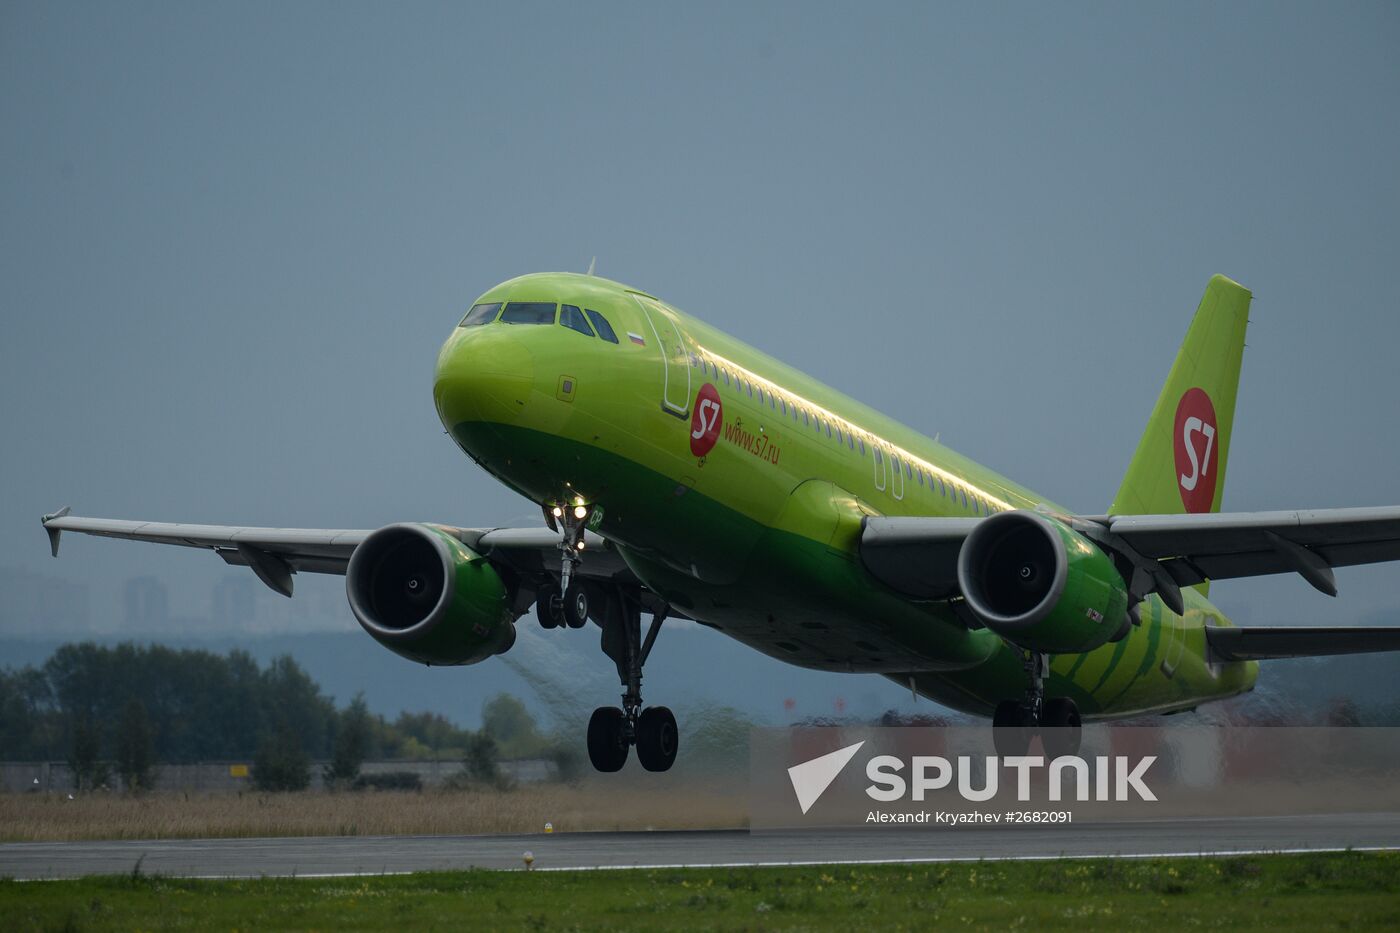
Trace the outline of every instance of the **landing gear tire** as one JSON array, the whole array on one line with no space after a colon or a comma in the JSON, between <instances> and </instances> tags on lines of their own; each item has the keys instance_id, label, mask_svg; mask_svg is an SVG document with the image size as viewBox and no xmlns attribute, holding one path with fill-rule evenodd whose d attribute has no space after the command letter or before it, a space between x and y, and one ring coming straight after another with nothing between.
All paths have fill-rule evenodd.
<instances>
[{"instance_id":1,"label":"landing gear tire","mask_svg":"<svg viewBox=\"0 0 1400 933\"><path fill-rule=\"evenodd\" d=\"M636 743L638 760L647 771L665 772L673 765L678 749L678 729L674 715L668 707L659 706L645 708L638 717L636 725Z\"/></svg>"},{"instance_id":2,"label":"landing gear tire","mask_svg":"<svg viewBox=\"0 0 1400 933\"><path fill-rule=\"evenodd\" d=\"M590 610L590 602L587 587L577 581L572 581L566 591L562 599L561 610L562 619L570 628L577 629L583 628L587 624Z\"/></svg>"},{"instance_id":3,"label":"landing gear tire","mask_svg":"<svg viewBox=\"0 0 1400 933\"><path fill-rule=\"evenodd\" d=\"M1046 699L1043 705L1040 722L1042 745L1047 759L1052 760L1057 757L1078 755L1082 737L1081 726L1082 720L1074 702L1067 698Z\"/></svg>"},{"instance_id":4,"label":"landing gear tire","mask_svg":"<svg viewBox=\"0 0 1400 933\"><path fill-rule=\"evenodd\" d=\"M594 768L600 772L617 772L622 768L628 757L627 721L622 709L615 707L601 707L594 710L589 722L587 734L587 743L590 760Z\"/></svg>"},{"instance_id":5,"label":"landing gear tire","mask_svg":"<svg viewBox=\"0 0 1400 933\"><path fill-rule=\"evenodd\" d=\"M1035 717L1020 702L1008 700L998 704L993 717L993 744L999 757L1026 755L1035 734L1037 723Z\"/></svg>"},{"instance_id":6,"label":"landing gear tire","mask_svg":"<svg viewBox=\"0 0 1400 933\"><path fill-rule=\"evenodd\" d=\"M558 589L552 584L547 584L538 588L536 592L536 602L535 606L537 618L542 628L551 629L559 627L562 621L560 612L555 606L558 599Z\"/></svg>"}]
</instances>

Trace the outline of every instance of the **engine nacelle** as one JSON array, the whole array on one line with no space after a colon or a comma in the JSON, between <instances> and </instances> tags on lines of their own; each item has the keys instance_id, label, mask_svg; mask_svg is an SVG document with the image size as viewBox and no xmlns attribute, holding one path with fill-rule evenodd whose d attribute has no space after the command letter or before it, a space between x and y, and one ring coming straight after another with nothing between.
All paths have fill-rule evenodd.
<instances>
[{"instance_id":1,"label":"engine nacelle","mask_svg":"<svg viewBox=\"0 0 1400 933\"><path fill-rule=\"evenodd\" d=\"M506 650L514 643L515 633L506 586L489 561L446 532L431 525L405 523L386 526L371 533L353 552L347 569L346 586L351 610L364 629L381 644L409 660L435 665L461 665L475 663Z\"/></svg>"},{"instance_id":2,"label":"engine nacelle","mask_svg":"<svg viewBox=\"0 0 1400 933\"><path fill-rule=\"evenodd\" d=\"M1012 511L995 514L980 522L962 544L958 562L958 580L969 608L991 631L1024 648L1050 653L1083 653L1104 644L1122 629L1128 600L1126 584L1110 558L1091 541L1056 519L1031 511Z\"/></svg>"}]
</instances>

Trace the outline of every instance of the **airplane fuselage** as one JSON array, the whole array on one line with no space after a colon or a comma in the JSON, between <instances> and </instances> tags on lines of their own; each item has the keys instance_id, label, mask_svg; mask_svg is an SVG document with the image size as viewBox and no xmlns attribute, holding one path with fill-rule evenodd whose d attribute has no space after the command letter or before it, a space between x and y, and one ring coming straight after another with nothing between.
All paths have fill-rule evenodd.
<instances>
[{"instance_id":1,"label":"airplane fuselage","mask_svg":"<svg viewBox=\"0 0 1400 933\"><path fill-rule=\"evenodd\" d=\"M1025 688L1021 652L988 629L972 626L945 600L916 601L889 589L867 572L858 554L863 517L879 515L977 518L1012 509L1067 510L645 293L596 277L551 272L512 279L488 291L441 348L433 393L441 421L459 446L494 477L535 503L594 505L596 528L644 584L684 614L782 661L813 669L883 674L947 706L984 715ZM1202 626L1229 624L1202 593L1187 588L1184 616L1169 611L1155 595L1142 604L1142 623L1120 640L1084 654L1053 657L1045 694L1073 699L1087 720L1184 709L1251 689L1257 675L1256 662L1211 664ZM500 303L516 321L502 321Z\"/></svg>"}]
</instances>

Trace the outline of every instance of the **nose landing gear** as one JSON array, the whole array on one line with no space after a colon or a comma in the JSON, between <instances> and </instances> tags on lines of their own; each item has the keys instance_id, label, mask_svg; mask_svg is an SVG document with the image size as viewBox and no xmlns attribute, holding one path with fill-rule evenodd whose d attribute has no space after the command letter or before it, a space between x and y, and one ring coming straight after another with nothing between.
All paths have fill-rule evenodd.
<instances>
[{"instance_id":1,"label":"nose landing gear","mask_svg":"<svg viewBox=\"0 0 1400 933\"><path fill-rule=\"evenodd\" d=\"M556 586L552 583L540 587L536 593L536 615L542 627L548 629L566 626L579 630L587 624L590 610L590 587L578 577L577 571L585 547L584 534L593 510L591 506L580 505L545 508L545 517L550 527L560 532L561 539L558 545L561 555L560 583Z\"/></svg>"}]
</instances>

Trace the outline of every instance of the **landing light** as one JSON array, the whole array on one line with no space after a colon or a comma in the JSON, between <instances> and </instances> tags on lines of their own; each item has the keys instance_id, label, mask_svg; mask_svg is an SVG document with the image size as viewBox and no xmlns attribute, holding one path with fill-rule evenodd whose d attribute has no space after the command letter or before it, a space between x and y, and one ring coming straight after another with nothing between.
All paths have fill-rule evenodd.
<instances>
[{"instance_id":1,"label":"landing light","mask_svg":"<svg viewBox=\"0 0 1400 933\"><path fill-rule=\"evenodd\" d=\"M574 514L577 519L582 519L586 517L587 513L586 507L582 505L577 505L574 510Z\"/></svg>"},{"instance_id":2,"label":"landing light","mask_svg":"<svg viewBox=\"0 0 1400 933\"><path fill-rule=\"evenodd\" d=\"M583 541L579 541L577 545L577 551L583 551L585 547L585 543Z\"/></svg>"},{"instance_id":3,"label":"landing light","mask_svg":"<svg viewBox=\"0 0 1400 933\"><path fill-rule=\"evenodd\" d=\"M553 516L557 518L562 517L562 509L558 507L553 507L552 512Z\"/></svg>"}]
</instances>

